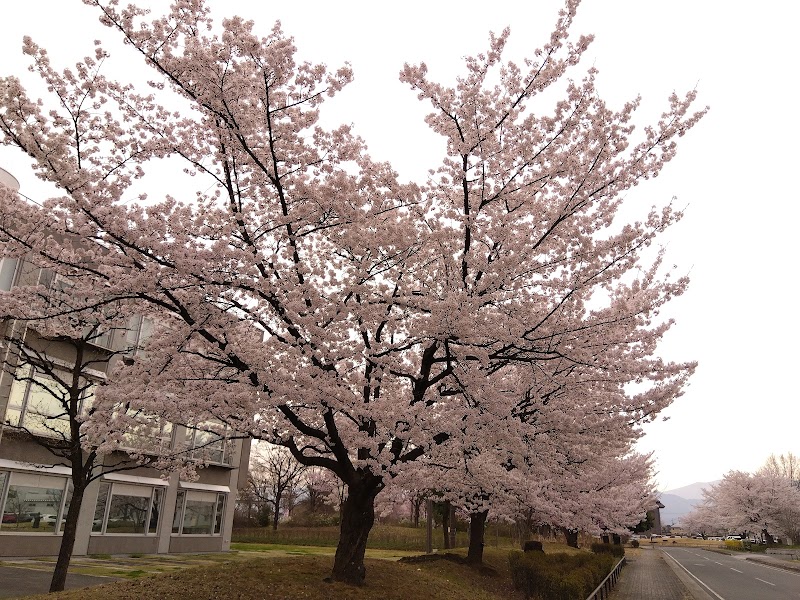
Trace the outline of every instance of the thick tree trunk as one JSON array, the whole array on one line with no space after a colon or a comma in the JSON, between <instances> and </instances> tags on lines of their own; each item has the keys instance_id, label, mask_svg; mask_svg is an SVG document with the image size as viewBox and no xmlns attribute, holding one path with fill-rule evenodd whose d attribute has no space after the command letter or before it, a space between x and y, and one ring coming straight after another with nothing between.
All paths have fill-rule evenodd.
<instances>
[{"instance_id":1,"label":"thick tree trunk","mask_svg":"<svg viewBox=\"0 0 800 600\"><path fill-rule=\"evenodd\" d=\"M456 511L454 505L450 504L449 511L449 548L456 548L456 535L457 531L456 524Z\"/></svg>"},{"instance_id":2,"label":"thick tree trunk","mask_svg":"<svg viewBox=\"0 0 800 600\"><path fill-rule=\"evenodd\" d=\"M532 511L528 510L524 517L524 518L518 521L518 525L520 534L520 546L524 547L525 542L529 541L533 534L533 522Z\"/></svg>"},{"instance_id":3,"label":"thick tree trunk","mask_svg":"<svg viewBox=\"0 0 800 600\"><path fill-rule=\"evenodd\" d=\"M337 546L331 579L355 585L362 585L365 578L364 558L368 536L375 520L374 505L375 498L381 489L380 480L374 478L368 482L362 481L348 485L348 494L341 506L340 538Z\"/></svg>"},{"instance_id":4,"label":"thick tree trunk","mask_svg":"<svg viewBox=\"0 0 800 600\"><path fill-rule=\"evenodd\" d=\"M73 492L66 518L64 522L64 529L59 552L52 578L49 591L51 592L64 591L68 569L71 559L73 553L77 530L77 525L85 489L85 487L74 486Z\"/></svg>"},{"instance_id":5,"label":"thick tree trunk","mask_svg":"<svg viewBox=\"0 0 800 600\"><path fill-rule=\"evenodd\" d=\"M774 537L765 529L762 530L762 535L765 541L766 541L766 545L769 547L773 546L775 543Z\"/></svg>"},{"instance_id":6,"label":"thick tree trunk","mask_svg":"<svg viewBox=\"0 0 800 600\"><path fill-rule=\"evenodd\" d=\"M272 528L275 532L278 527L279 518L280 502L280 497L276 497L274 503L274 512L272 522Z\"/></svg>"},{"instance_id":7,"label":"thick tree trunk","mask_svg":"<svg viewBox=\"0 0 800 600\"><path fill-rule=\"evenodd\" d=\"M566 542L569 547L578 548L578 529L569 529L565 527L560 528L566 539Z\"/></svg>"},{"instance_id":8,"label":"thick tree trunk","mask_svg":"<svg viewBox=\"0 0 800 600\"><path fill-rule=\"evenodd\" d=\"M451 506L449 501L445 501L443 505L442 514L443 549L450 549L450 538L449 534L450 522L450 506Z\"/></svg>"},{"instance_id":9,"label":"thick tree trunk","mask_svg":"<svg viewBox=\"0 0 800 600\"><path fill-rule=\"evenodd\" d=\"M488 514L488 510L470 514L469 535L469 545L466 559L469 564L481 564L483 555L485 532L485 526Z\"/></svg>"}]
</instances>

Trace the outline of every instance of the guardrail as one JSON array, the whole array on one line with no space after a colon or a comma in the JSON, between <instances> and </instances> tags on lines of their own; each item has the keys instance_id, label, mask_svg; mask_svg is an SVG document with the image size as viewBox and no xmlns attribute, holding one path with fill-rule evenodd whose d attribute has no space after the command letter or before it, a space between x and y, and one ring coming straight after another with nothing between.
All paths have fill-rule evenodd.
<instances>
[{"instance_id":1,"label":"guardrail","mask_svg":"<svg viewBox=\"0 0 800 600\"><path fill-rule=\"evenodd\" d=\"M601 583L587 598L586 600L604 600L608 598L619 577L621 571L626 561L624 556L614 567L607 577Z\"/></svg>"}]
</instances>

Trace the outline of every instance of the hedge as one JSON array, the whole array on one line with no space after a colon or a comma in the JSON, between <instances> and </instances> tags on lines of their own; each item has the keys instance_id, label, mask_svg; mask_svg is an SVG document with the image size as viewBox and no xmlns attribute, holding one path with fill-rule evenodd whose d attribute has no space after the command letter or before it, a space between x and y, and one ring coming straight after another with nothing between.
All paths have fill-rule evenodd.
<instances>
[{"instance_id":1,"label":"hedge","mask_svg":"<svg viewBox=\"0 0 800 600\"><path fill-rule=\"evenodd\" d=\"M598 543L591 543L591 551L596 554L609 554L614 557L621 558L624 556L624 546L616 544Z\"/></svg>"},{"instance_id":2,"label":"hedge","mask_svg":"<svg viewBox=\"0 0 800 600\"><path fill-rule=\"evenodd\" d=\"M616 562L611 554L578 553L574 554L561 553L547 554L536 552L524 553L515 551L510 554L511 575L515 589L521 591L526 599L539 598L550 600L584 600L598 586L611 570Z\"/></svg>"}]
</instances>

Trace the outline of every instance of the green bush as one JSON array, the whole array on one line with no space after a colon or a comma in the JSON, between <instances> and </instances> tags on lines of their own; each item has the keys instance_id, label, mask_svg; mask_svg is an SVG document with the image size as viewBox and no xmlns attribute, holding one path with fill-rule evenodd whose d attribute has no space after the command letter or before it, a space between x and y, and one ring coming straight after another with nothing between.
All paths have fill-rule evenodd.
<instances>
[{"instance_id":1,"label":"green bush","mask_svg":"<svg viewBox=\"0 0 800 600\"><path fill-rule=\"evenodd\" d=\"M624 556L624 548L622 545L601 543L591 543L591 551L596 554L609 554L614 557L621 558Z\"/></svg>"},{"instance_id":2,"label":"green bush","mask_svg":"<svg viewBox=\"0 0 800 600\"><path fill-rule=\"evenodd\" d=\"M553 554L533 553L524 553L516 551L510 554L511 576L515 589L521 591L526 599L537 597L549 600L584 600L601 582L610 572L616 561L610 553L597 554L583 553L574 554L558 553Z\"/></svg>"},{"instance_id":3,"label":"green bush","mask_svg":"<svg viewBox=\"0 0 800 600\"><path fill-rule=\"evenodd\" d=\"M639 548L640 544L639 540L635 539L634 539L630 541L630 543L631 547L635 548Z\"/></svg>"}]
</instances>

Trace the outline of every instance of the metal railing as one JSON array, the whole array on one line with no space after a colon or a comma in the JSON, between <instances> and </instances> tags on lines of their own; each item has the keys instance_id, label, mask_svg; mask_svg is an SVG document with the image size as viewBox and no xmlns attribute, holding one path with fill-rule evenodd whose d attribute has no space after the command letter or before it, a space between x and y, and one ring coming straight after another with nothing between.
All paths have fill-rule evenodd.
<instances>
[{"instance_id":1,"label":"metal railing","mask_svg":"<svg viewBox=\"0 0 800 600\"><path fill-rule=\"evenodd\" d=\"M604 600L608 598L619 577L621 571L626 561L624 556L614 567L612 570L596 589L588 596L586 600Z\"/></svg>"}]
</instances>

